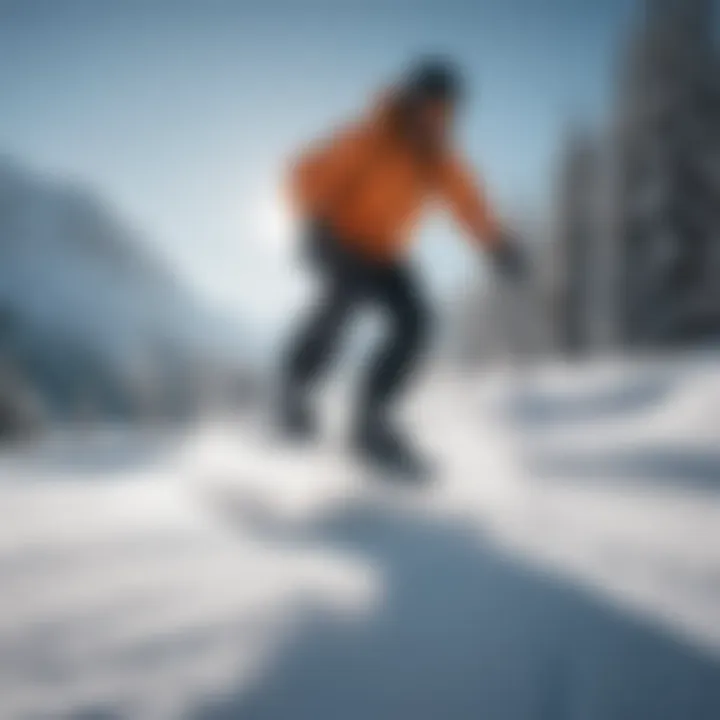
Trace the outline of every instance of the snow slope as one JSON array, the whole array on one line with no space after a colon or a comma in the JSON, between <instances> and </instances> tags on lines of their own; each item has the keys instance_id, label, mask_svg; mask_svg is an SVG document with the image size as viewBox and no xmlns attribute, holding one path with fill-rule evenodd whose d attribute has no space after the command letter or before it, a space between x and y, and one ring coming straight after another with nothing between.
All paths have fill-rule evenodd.
<instances>
[{"instance_id":1,"label":"snow slope","mask_svg":"<svg viewBox=\"0 0 720 720\"><path fill-rule=\"evenodd\" d=\"M442 482L420 493L380 486L342 456L338 417L323 448L312 452L277 448L256 423L205 422L183 437L114 433L55 438L42 446L0 455L0 717L215 718L438 718L659 720L720 718L720 377L713 357L610 363L592 368L551 367L476 377L434 376L410 411L410 420L444 463Z\"/></svg>"}]
</instances>

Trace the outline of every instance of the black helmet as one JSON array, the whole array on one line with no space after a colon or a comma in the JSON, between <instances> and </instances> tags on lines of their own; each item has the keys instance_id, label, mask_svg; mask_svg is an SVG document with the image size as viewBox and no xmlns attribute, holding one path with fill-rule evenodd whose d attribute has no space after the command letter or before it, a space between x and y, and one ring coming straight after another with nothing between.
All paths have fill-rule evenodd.
<instances>
[{"instance_id":1,"label":"black helmet","mask_svg":"<svg viewBox=\"0 0 720 720\"><path fill-rule=\"evenodd\" d=\"M441 58L425 58L416 63L409 71L404 86L407 92L416 99L434 99L455 102L461 100L463 94L462 79L460 71L451 61Z\"/></svg>"}]
</instances>

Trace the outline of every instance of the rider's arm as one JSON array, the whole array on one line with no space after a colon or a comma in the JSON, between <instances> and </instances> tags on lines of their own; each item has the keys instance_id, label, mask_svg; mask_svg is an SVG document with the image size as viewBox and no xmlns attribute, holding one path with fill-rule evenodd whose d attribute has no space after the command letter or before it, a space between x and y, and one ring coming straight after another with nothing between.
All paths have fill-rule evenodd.
<instances>
[{"instance_id":1,"label":"rider's arm","mask_svg":"<svg viewBox=\"0 0 720 720\"><path fill-rule=\"evenodd\" d=\"M441 192L442 198L460 224L470 236L485 248L500 271L507 275L515 277L520 276L525 270L523 258L518 245L496 216L488 200L484 189L474 173L458 158L453 157L446 162L442 176Z\"/></svg>"}]
</instances>

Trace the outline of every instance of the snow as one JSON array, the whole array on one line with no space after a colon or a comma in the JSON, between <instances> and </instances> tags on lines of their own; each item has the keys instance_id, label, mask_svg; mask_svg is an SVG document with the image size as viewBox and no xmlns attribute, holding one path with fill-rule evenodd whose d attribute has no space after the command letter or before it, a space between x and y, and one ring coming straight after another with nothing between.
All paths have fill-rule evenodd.
<instances>
[{"instance_id":1,"label":"snow","mask_svg":"<svg viewBox=\"0 0 720 720\"><path fill-rule=\"evenodd\" d=\"M114 430L59 435L38 446L5 451L0 457L0 717L257 718L610 718L720 718L720 378L715 357L604 362L594 367L552 366L475 376L434 373L409 409L408 420L444 467L440 481L422 492L384 486L348 460L342 451L342 418L333 416L328 439L316 450L280 448L259 423L212 418L178 435ZM329 398L331 413L343 404Z\"/></svg>"}]
</instances>

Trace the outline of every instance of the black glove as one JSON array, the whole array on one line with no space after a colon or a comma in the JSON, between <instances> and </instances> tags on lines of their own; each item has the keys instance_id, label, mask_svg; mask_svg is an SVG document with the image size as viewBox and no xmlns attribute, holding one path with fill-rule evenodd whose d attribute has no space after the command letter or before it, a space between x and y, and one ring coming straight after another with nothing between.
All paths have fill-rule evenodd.
<instances>
[{"instance_id":1,"label":"black glove","mask_svg":"<svg viewBox=\"0 0 720 720\"><path fill-rule=\"evenodd\" d=\"M490 250L491 257L494 265L497 270L503 277L516 282L522 281L528 275L528 266L525 255L517 241L509 237L505 236Z\"/></svg>"}]
</instances>

